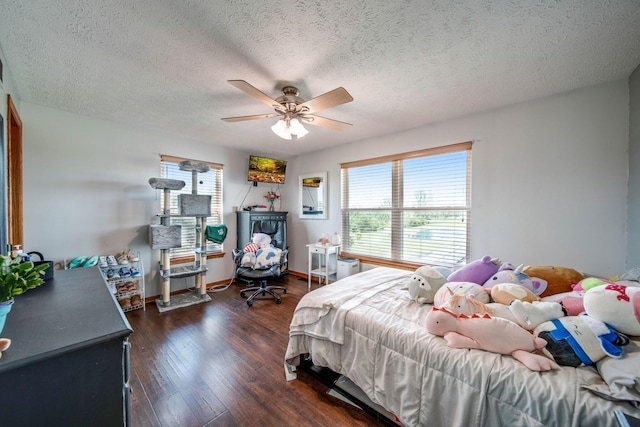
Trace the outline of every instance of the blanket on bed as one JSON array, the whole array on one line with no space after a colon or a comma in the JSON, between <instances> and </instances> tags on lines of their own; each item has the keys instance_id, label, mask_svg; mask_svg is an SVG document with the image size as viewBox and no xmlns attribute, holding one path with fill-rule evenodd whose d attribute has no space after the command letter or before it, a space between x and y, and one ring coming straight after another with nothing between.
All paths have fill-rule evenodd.
<instances>
[{"instance_id":1,"label":"blanket on bed","mask_svg":"<svg viewBox=\"0 0 640 427\"><path fill-rule=\"evenodd\" d=\"M305 295L294 313L285 358L286 364L296 365L301 354L310 354L315 365L327 367L346 376L362 389L370 399L396 415L407 426L441 425L466 426L506 425L523 426L616 426L614 409L640 418L640 410L627 403L606 400L587 390L586 386L607 386L594 367L570 368L565 366L556 371L540 373L530 371L511 357L477 350L464 350L448 347L442 338L429 334L424 327L424 319L433 306L413 303L406 288L412 272L387 268L377 268L344 279Z\"/></svg>"},{"instance_id":2,"label":"blanket on bed","mask_svg":"<svg viewBox=\"0 0 640 427\"><path fill-rule=\"evenodd\" d=\"M344 341L344 318L349 311L380 292L401 284L407 284L408 272L395 269L384 268L374 272L363 272L361 277L350 276L329 286L322 287L315 291L305 295L300 301L295 311L290 327L290 336L306 335L320 339L326 339L342 345Z\"/></svg>"}]
</instances>

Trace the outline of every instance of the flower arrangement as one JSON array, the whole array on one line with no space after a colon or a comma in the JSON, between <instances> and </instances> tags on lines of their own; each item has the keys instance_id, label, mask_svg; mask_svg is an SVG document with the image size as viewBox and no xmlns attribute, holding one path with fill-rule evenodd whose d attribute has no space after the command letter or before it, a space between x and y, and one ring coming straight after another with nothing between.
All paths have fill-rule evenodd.
<instances>
[{"instance_id":1,"label":"flower arrangement","mask_svg":"<svg viewBox=\"0 0 640 427\"><path fill-rule=\"evenodd\" d=\"M272 202L280 198L280 197L281 196L274 191L272 190L266 193L265 198L267 198L269 202Z\"/></svg>"},{"instance_id":2,"label":"flower arrangement","mask_svg":"<svg viewBox=\"0 0 640 427\"><path fill-rule=\"evenodd\" d=\"M274 191L270 189L265 196L269 203L269 210L272 211L274 210L274 204L275 200L279 199L280 195Z\"/></svg>"}]
</instances>

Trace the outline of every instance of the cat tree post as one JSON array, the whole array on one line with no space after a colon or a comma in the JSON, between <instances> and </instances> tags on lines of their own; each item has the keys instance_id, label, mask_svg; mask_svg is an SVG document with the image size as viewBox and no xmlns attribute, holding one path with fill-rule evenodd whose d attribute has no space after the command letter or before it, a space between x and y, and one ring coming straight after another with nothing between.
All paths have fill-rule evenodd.
<instances>
[{"instance_id":1,"label":"cat tree post","mask_svg":"<svg viewBox=\"0 0 640 427\"><path fill-rule=\"evenodd\" d=\"M170 249L181 246L181 225L171 225L170 206L170 194L171 190L180 190L185 186L185 182L181 180L166 179L160 178L150 178L149 183L153 189L162 189L164 193L164 203L159 225L151 225L149 235L151 248L161 250L160 269L162 298L160 303L164 306L170 305Z\"/></svg>"},{"instance_id":2,"label":"cat tree post","mask_svg":"<svg viewBox=\"0 0 640 427\"><path fill-rule=\"evenodd\" d=\"M180 169L186 171L191 171L192 175L192 188L190 197L184 197L188 195L180 195L181 200L180 203L182 213L188 212L196 217L195 236L195 241L194 270L200 271L195 277L195 282L196 289L202 299L206 296L206 263L207 259L206 248L207 247L205 230L206 230L207 217L211 215L211 195L198 195L198 173L207 173L210 169L209 163L204 162L184 161L179 164Z\"/></svg>"}]
</instances>

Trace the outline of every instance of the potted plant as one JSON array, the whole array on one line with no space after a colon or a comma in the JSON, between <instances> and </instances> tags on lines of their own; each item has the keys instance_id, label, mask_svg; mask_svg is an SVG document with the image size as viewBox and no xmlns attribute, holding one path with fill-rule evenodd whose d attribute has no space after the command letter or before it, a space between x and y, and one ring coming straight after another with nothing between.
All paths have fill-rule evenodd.
<instances>
[{"instance_id":1,"label":"potted plant","mask_svg":"<svg viewBox=\"0 0 640 427\"><path fill-rule=\"evenodd\" d=\"M6 318L14 301L14 297L21 294L42 284L44 281L42 277L44 270L48 267L48 263L42 264L35 266L33 262L23 262L20 257L13 258L5 255L0 255L0 332L2 331Z\"/></svg>"}]
</instances>

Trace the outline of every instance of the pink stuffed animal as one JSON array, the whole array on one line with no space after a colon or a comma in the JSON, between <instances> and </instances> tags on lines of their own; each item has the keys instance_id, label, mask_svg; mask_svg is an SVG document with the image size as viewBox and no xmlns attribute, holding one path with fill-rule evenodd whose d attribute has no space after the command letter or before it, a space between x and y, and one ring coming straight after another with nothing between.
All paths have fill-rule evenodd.
<instances>
[{"instance_id":1,"label":"pink stuffed animal","mask_svg":"<svg viewBox=\"0 0 640 427\"><path fill-rule=\"evenodd\" d=\"M457 315L447 309L434 307L427 315L425 323L427 331L435 335L444 337L449 347L460 348L479 349L501 354L509 354L532 371L546 371L559 368L556 363L545 357L531 352L544 348L548 342L543 339L538 338L511 321L499 318L493 318L487 315L481 316Z\"/></svg>"},{"instance_id":2,"label":"pink stuffed animal","mask_svg":"<svg viewBox=\"0 0 640 427\"><path fill-rule=\"evenodd\" d=\"M485 314L495 317L509 320L530 331L543 322L563 317L565 314L561 305L555 302L544 302L540 301L528 302L524 302L517 299L512 301L510 305L506 305L498 303L491 303L485 304L479 301L471 295L454 295L439 308L445 308L458 315L463 314L470 316L474 314L480 315Z\"/></svg>"}]
</instances>

